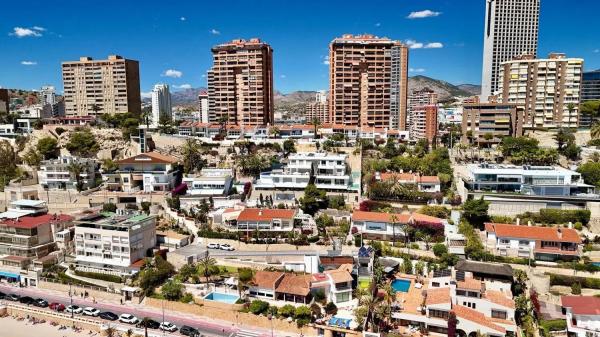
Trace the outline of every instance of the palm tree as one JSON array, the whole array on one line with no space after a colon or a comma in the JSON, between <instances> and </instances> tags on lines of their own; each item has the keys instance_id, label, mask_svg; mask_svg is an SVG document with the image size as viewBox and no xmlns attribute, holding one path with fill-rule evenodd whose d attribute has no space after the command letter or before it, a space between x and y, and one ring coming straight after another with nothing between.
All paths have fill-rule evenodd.
<instances>
[{"instance_id":1,"label":"palm tree","mask_svg":"<svg viewBox=\"0 0 600 337\"><path fill-rule=\"evenodd\" d=\"M117 332L116 328L109 326L110 327L106 328L104 332L105 332L106 337L115 337Z\"/></svg>"},{"instance_id":2,"label":"palm tree","mask_svg":"<svg viewBox=\"0 0 600 337\"><path fill-rule=\"evenodd\" d=\"M74 176L76 183L76 190L80 192L83 188L83 184L81 181L81 174L82 174L84 170L84 166L82 163L72 162L73 163L69 164L67 168L70 173Z\"/></svg>"},{"instance_id":3,"label":"palm tree","mask_svg":"<svg viewBox=\"0 0 600 337\"><path fill-rule=\"evenodd\" d=\"M202 168L203 164L203 160L201 156L201 145L199 141L192 138L188 138L185 142L182 149L183 161L183 165L184 173L191 173Z\"/></svg>"},{"instance_id":4,"label":"palm tree","mask_svg":"<svg viewBox=\"0 0 600 337\"><path fill-rule=\"evenodd\" d=\"M392 226L393 233L392 244L393 246L396 240L396 235L395 231L396 225L398 221L398 218L396 214L392 214L390 217L390 221Z\"/></svg>"},{"instance_id":5,"label":"palm tree","mask_svg":"<svg viewBox=\"0 0 600 337\"><path fill-rule=\"evenodd\" d=\"M312 123L314 128L314 134L316 139L320 138L320 136L318 134L318 130L319 128L322 124L319 118L315 117L312 119Z\"/></svg>"},{"instance_id":6,"label":"palm tree","mask_svg":"<svg viewBox=\"0 0 600 337\"><path fill-rule=\"evenodd\" d=\"M201 259L198 264L203 270L203 274L206 279L207 284L209 279L211 275L211 270L217 263L215 259L209 256L208 252L207 252L204 258Z\"/></svg>"},{"instance_id":7,"label":"palm tree","mask_svg":"<svg viewBox=\"0 0 600 337\"><path fill-rule=\"evenodd\" d=\"M144 336L147 337L148 337L148 326L147 328L148 323L150 320L150 318L146 317L144 317L141 322L141 324L144 328Z\"/></svg>"},{"instance_id":8,"label":"palm tree","mask_svg":"<svg viewBox=\"0 0 600 337\"><path fill-rule=\"evenodd\" d=\"M133 336L134 333L132 329L128 329L125 333L125 335L126 337L130 337Z\"/></svg>"},{"instance_id":9,"label":"palm tree","mask_svg":"<svg viewBox=\"0 0 600 337\"><path fill-rule=\"evenodd\" d=\"M94 113L95 116L96 114L97 116L98 112L102 110L100 106L96 104L92 104L90 108Z\"/></svg>"},{"instance_id":10,"label":"palm tree","mask_svg":"<svg viewBox=\"0 0 600 337\"><path fill-rule=\"evenodd\" d=\"M147 129L149 129L149 126L152 121L152 113L151 108L144 108L142 111L141 119L142 117L142 119L145 123Z\"/></svg>"},{"instance_id":11,"label":"palm tree","mask_svg":"<svg viewBox=\"0 0 600 337\"><path fill-rule=\"evenodd\" d=\"M280 134L280 129L277 127L273 126L269 128L269 135L274 136L272 137L277 138Z\"/></svg>"},{"instance_id":12,"label":"palm tree","mask_svg":"<svg viewBox=\"0 0 600 337\"><path fill-rule=\"evenodd\" d=\"M391 317L391 305L386 302L380 302L375 308L373 314L373 321L379 321L378 330L386 325L388 321Z\"/></svg>"},{"instance_id":13,"label":"palm tree","mask_svg":"<svg viewBox=\"0 0 600 337\"><path fill-rule=\"evenodd\" d=\"M368 326L369 322L372 318L372 314L374 309L375 309L377 302L375 297L371 294L368 294L364 296L359 300L359 304L365 308L366 308L367 313L365 318L363 330L368 332Z\"/></svg>"},{"instance_id":14,"label":"palm tree","mask_svg":"<svg viewBox=\"0 0 600 337\"><path fill-rule=\"evenodd\" d=\"M600 122L596 122L591 126L590 133L592 139L596 139L600 138Z\"/></svg>"}]
</instances>

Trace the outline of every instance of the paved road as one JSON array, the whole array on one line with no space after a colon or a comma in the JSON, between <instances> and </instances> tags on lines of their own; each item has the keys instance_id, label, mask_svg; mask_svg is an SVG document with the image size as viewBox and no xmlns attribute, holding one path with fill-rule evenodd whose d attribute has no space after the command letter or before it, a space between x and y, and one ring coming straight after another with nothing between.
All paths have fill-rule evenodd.
<instances>
[{"instance_id":1,"label":"paved road","mask_svg":"<svg viewBox=\"0 0 600 337\"><path fill-rule=\"evenodd\" d=\"M227 251L216 249L209 249L210 255L215 257L238 256L292 256L315 255L327 255L327 253L325 252L313 250L299 250L277 251L243 251L239 250L231 251Z\"/></svg>"},{"instance_id":2,"label":"paved road","mask_svg":"<svg viewBox=\"0 0 600 337\"><path fill-rule=\"evenodd\" d=\"M265 337L270 336L270 332L254 330L236 327L235 324L227 325L213 321L202 320L196 316L182 314L178 312L164 311L164 320L162 312L146 307L140 307L133 305L122 305L103 302L93 303L91 299L86 299L73 297L73 304L83 307L94 307L102 311L109 311L119 315L123 313L128 313L140 318L149 317L159 322L166 321L171 322L179 327L183 325L187 325L197 328L201 334L212 337L232 337L236 336L251 337ZM21 288L4 285L0 285L0 291L7 294L13 293L23 296L29 296L35 298L42 298L46 300L50 303L54 302L63 303L65 306L70 304L70 299L68 296L60 295L36 288Z\"/></svg>"}]
</instances>

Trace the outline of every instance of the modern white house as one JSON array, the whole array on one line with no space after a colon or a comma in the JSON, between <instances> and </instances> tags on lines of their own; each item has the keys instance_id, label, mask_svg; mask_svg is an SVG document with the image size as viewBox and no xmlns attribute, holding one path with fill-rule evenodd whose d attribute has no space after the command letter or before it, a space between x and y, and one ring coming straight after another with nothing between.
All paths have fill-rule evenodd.
<instances>
[{"instance_id":1,"label":"modern white house","mask_svg":"<svg viewBox=\"0 0 600 337\"><path fill-rule=\"evenodd\" d=\"M199 175L189 175L183 178L183 183L187 185L187 190L186 194L194 196L223 196L227 195L232 186L233 181L232 174L232 169L203 168Z\"/></svg>"},{"instance_id":2,"label":"modern white house","mask_svg":"<svg viewBox=\"0 0 600 337\"><path fill-rule=\"evenodd\" d=\"M396 213L398 214L379 212L373 212L354 210L352 214L351 231L361 235L363 239L384 240L392 240L405 237L403 229L406 225L425 225L431 228L438 228L442 233L447 223L445 220L417 213L408 214L404 213Z\"/></svg>"},{"instance_id":3,"label":"modern white house","mask_svg":"<svg viewBox=\"0 0 600 337\"><path fill-rule=\"evenodd\" d=\"M106 273L116 275L125 275L131 273L131 264L146 257L149 250L156 246L156 217L146 215L112 215L100 213L87 215L75 221L75 248L76 270Z\"/></svg>"},{"instance_id":4,"label":"modern white house","mask_svg":"<svg viewBox=\"0 0 600 337\"><path fill-rule=\"evenodd\" d=\"M118 171L103 173L103 180L106 182L108 190L115 191L134 192L139 191L149 192L160 191L171 191L174 187L175 179L178 173L176 165L177 159L173 157L154 152L147 152L132 157L117 161Z\"/></svg>"},{"instance_id":5,"label":"modern white house","mask_svg":"<svg viewBox=\"0 0 600 337\"><path fill-rule=\"evenodd\" d=\"M272 209L246 208L240 212L235 221L229 221L226 225L226 229L233 231L247 232L250 237L256 229L261 233L287 233L294 230L294 221L298 211L294 209Z\"/></svg>"},{"instance_id":6,"label":"modern white house","mask_svg":"<svg viewBox=\"0 0 600 337\"><path fill-rule=\"evenodd\" d=\"M95 183L95 176L98 166L97 162L92 159L66 156L62 156L56 159L45 160L41 162L39 170L37 171L39 184L48 189L73 189L77 188L77 182L80 181L84 190L94 187ZM74 166L79 170L79 179L75 176L76 172Z\"/></svg>"},{"instance_id":7,"label":"modern white house","mask_svg":"<svg viewBox=\"0 0 600 337\"><path fill-rule=\"evenodd\" d=\"M567 329L569 336L584 337L600 337L600 298L595 296L562 296L561 298L563 313L566 315Z\"/></svg>"}]
</instances>

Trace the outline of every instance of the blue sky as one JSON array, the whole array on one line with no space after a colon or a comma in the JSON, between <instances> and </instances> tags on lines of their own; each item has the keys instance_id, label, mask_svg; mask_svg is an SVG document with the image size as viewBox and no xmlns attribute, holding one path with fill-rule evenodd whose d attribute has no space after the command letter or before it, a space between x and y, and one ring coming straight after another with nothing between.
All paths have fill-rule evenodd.
<instances>
[{"instance_id":1,"label":"blue sky","mask_svg":"<svg viewBox=\"0 0 600 337\"><path fill-rule=\"evenodd\" d=\"M204 75L211 64L210 46L236 38L260 37L274 48L275 89L283 91L327 89L328 67L325 63L329 41L345 33L369 33L438 48L414 48L409 55L410 75L421 74L459 84L480 83L485 0L388 0L254 1L250 0L208 1L117 1L113 0L93 1L34 1L24 3L17 1L3 2L0 13L0 87L33 89L45 84L55 85L62 91L60 61L76 60L81 56L104 58L110 54L118 54L128 58L139 60L142 92L148 92L155 83L167 83L180 88L206 86ZM544 55L552 51L564 52L571 56L584 58L586 70L600 69L600 28L597 24L600 0L542 0L539 54ZM412 12L420 12L419 18L408 18Z\"/></svg>"}]
</instances>

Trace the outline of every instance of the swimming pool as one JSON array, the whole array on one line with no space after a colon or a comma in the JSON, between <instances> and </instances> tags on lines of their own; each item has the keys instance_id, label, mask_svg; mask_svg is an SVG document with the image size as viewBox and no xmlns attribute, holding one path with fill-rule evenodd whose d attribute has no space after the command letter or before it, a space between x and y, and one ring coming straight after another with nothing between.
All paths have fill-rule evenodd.
<instances>
[{"instance_id":1,"label":"swimming pool","mask_svg":"<svg viewBox=\"0 0 600 337\"><path fill-rule=\"evenodd\" d=\"M239 296L237 295L228 294L215 292L212 292L208 294L203 298L206 300L216 301L224 303L233 304L239 299Z\"/></svg>"},{"instance_id":2,"label":"swimming pool","mask_svg":"<svg viewBox=\"0 0 600 337\"><path fill-rule=\"evenodd\" d=\"M408 291L410 287L411 281L406 279L396 279L392 281L391 285L393 290L397 292L408 292Z\"/></svg>"}]
</instances>

